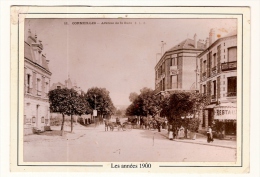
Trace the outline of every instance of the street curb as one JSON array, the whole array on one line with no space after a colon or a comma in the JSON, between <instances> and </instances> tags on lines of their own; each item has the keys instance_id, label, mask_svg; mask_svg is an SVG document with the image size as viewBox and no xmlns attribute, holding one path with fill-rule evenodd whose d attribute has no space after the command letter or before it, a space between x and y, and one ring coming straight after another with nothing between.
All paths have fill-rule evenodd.
<instances>
[{"instance_id":1,"label":"street curb","mask_svg":"<svg viewBox=\"0 0 260 177\"><path fill-rule=\"evenodd\" d=\"M191 141L190 142L183 140L174 139L173 141L186 143L197 144L209 146L221 147L226 148L232 149L236 149L236 147L232 147L223 145L214 144L206 143L208 144L204 143L203 143ZM161 133L159 134L167 138L168 140L168 136Z\"/></svg>"}]
</instances>

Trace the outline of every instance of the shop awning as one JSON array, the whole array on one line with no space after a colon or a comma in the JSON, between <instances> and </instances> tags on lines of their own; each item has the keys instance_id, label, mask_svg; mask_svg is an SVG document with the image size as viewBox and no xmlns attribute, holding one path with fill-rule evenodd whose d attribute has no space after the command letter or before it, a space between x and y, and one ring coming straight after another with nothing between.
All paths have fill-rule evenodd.
<instances>
[{"instance_id":1,"label":"shop awning","mask_svg":"<svg viewBox=\"0 0 260 177\"><path fill-rule=\"evenodd\" d=\"M237 108L235 103L222 103L214 107L214 119L225 120L236 120L237 118Z\"/></svg>"},{"instance_id":2,"label":"shop awning","mask_svg":"<svg viewBox=\"0 0 260 177\"><path fill-rule=\"evenodd\" d=\"M207 109L212 109L217 105L215 104L211 104L209 105L208 105L204 108Z\"/></svg>"},{"instance_id":3,"label":"shop awning","mask_svg":"<svg viewBox=\"0 0 260 177\"><path fill-rule=\"evenodd\" d=\"M229 102L227 103L222 103L216 106L215 107L215 108L224 107L231 107L236 108L237 107L236 103L233 103Z\"/></svg>"}]
</instances>

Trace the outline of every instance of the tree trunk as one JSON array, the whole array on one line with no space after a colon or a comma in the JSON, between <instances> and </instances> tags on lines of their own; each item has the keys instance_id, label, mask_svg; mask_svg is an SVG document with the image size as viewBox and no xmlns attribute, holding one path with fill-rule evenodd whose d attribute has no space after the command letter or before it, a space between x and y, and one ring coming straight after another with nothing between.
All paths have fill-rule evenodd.
<instances>
[{"instance_id":1,"label":"tree trunk","mask_svg":"<svg viewBox=\"0 0 260 177\"><path fill-rule=\"evenodd\" d=\"M71 134L73 131L73 115L71 115Z\"/></svg>"},{"instance_id":2,"label":"tree trunk","mask_svg":"<svg viewBox=\"0 0 260 177\"><path fill-rule=\"evenodd\" d=\"M64 119L65 115L63 114L62 113L62 118L61 131L61 136L63 136L64 130L64 123L65 117Z\"/></svg>"},{"instance_id":3,"label":"tree trunk","mask_svg":"<svg viewBox=\"0 0 260 177\"><path fill-rule=\"evenodd\" d=\"M185 138L187 138L187 132L188 134L187 129L185 126L184 129Z\"/></svg>"}]
</instances>

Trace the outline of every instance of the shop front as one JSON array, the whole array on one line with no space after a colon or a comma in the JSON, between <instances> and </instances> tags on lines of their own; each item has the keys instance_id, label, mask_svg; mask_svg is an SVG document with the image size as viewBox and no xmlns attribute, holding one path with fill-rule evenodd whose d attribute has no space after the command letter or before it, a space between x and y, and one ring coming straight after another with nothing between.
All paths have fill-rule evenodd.
<instances>
[{"instance_id":1,"label":"shop front","mask_svg":"<svg viewBox=\"0 0 260 177\"><path fill-rule=\"evenodd\" d=\"M222 103L220 104L215 106L214 109L214 123L217 130L222 131L221 133L225 134L224 135L224 136L229 135L236 135L236 131L237 129L236 125L237 115L237 108L235 103Z\"/></svg>"}]
</instances>

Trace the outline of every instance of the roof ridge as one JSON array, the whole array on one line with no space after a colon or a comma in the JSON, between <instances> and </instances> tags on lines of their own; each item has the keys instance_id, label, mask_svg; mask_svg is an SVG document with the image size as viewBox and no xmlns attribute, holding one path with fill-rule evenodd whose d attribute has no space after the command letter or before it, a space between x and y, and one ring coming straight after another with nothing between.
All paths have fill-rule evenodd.
<instances>
[{"instance_id":1,"label":"roof ridge","mask_svg":"<svg viewBox=\"0 0 260 177\"><path fill-rule=\"evenodd\" d=\"M189 38L186 38L185 43L184 42L183 47L185 46Z\"/></svg>"}]
</instances>

